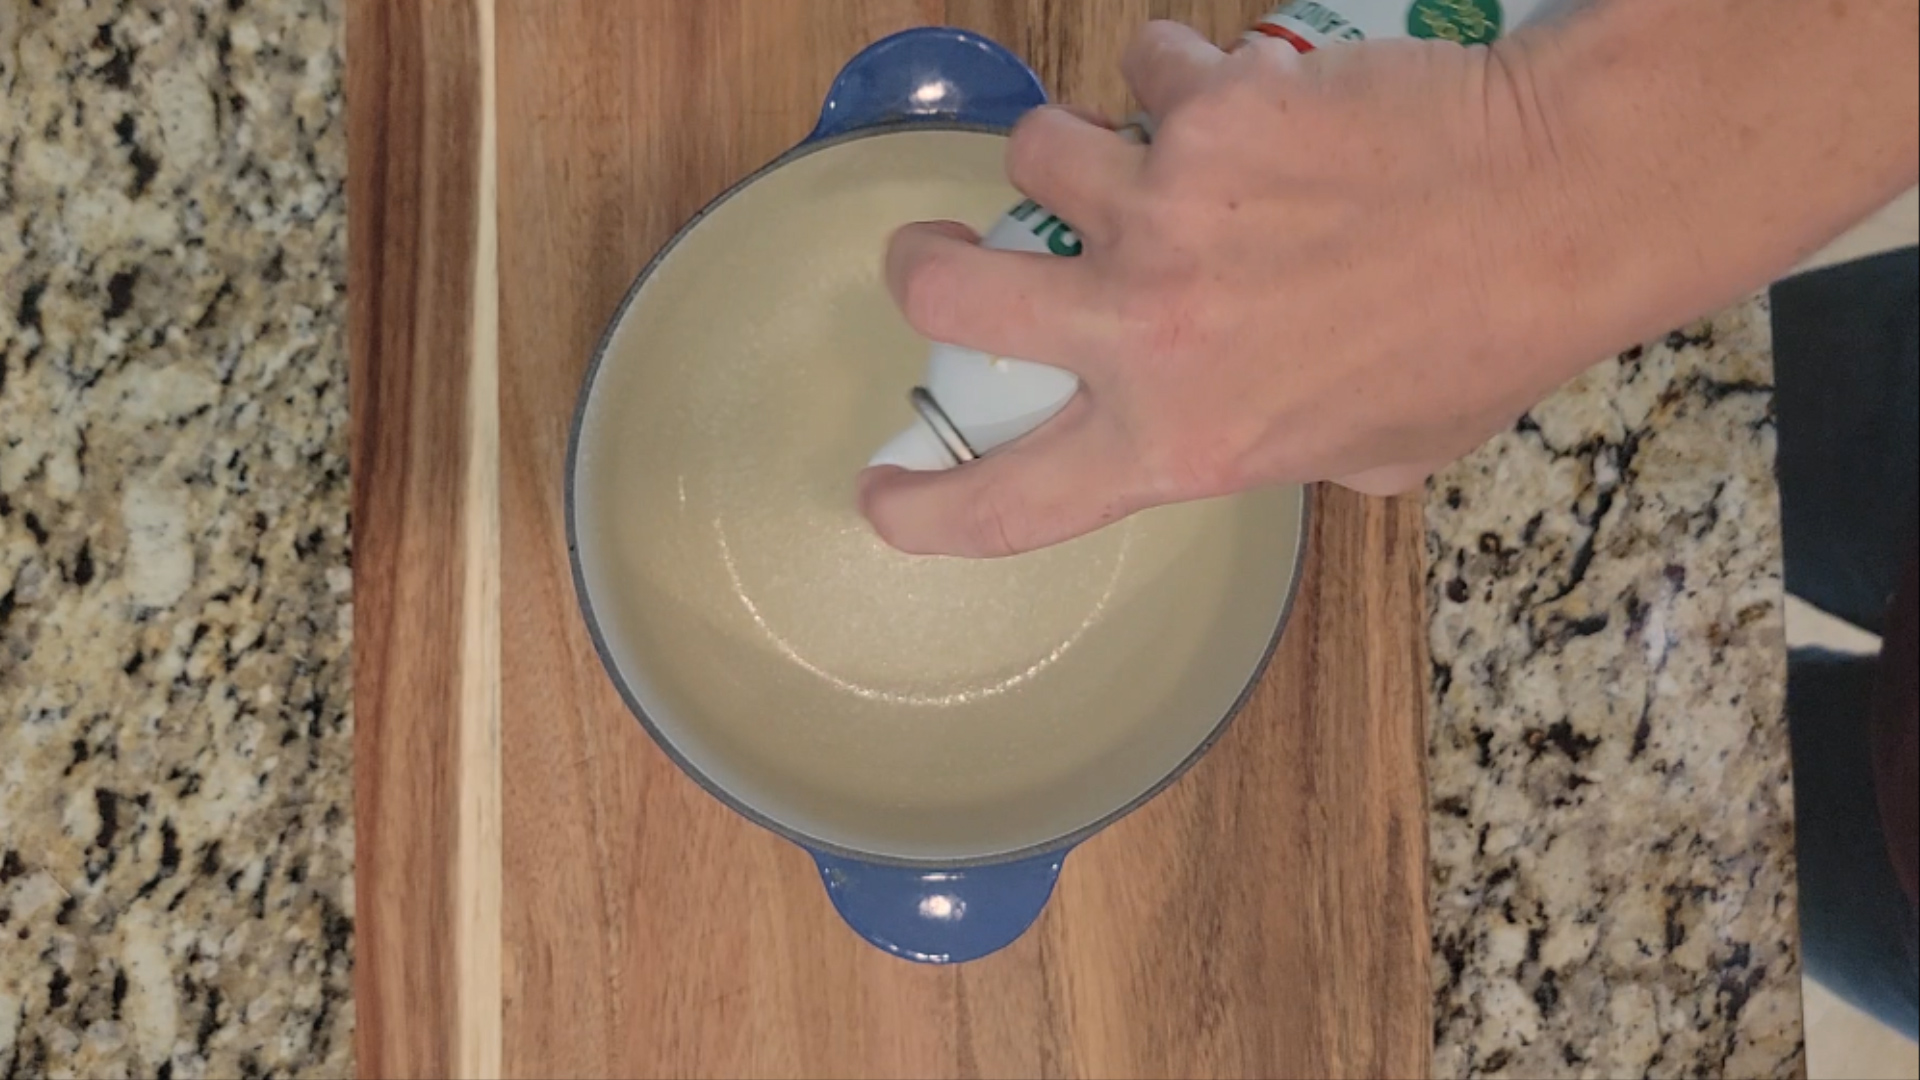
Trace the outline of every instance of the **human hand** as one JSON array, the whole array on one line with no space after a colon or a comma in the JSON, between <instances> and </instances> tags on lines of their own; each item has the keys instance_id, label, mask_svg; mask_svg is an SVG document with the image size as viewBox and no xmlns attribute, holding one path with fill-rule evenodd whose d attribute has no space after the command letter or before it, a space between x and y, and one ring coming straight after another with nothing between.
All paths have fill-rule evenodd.
<instances>
[{"instance_id":1,"label":"human hand","mask_svg":"<svg viewBox=\"0 0 1920 1080\"><path fill-rule=\"evenodd\" d=\"M965 226L934 222L902 228L888 252L887 279L910 325L931 339L1059 366L1081 377L1080 394L1043 428L979 461L940 473L874 469L862 476L862 507L885 540L909 552L995 557L1060 542L1156 504L1227 494L1260 485L1332 479L1369 493L1400 491L1471 448L1596 357L1634 340L1638 307L1587 272L1595 230L1589 164L1541 112L1526 53L1410 40L1331 48L1303 57L1274 41L1222 52L1180 24L1154 23L1140 33L1122 63L1129 86L1158 124L1154 144L1142 148L1066 109L1043 108L1023 119L1007 147L1013 184L1074 226L1086 249L1074 259L985 250Z\"/></svg>"}]
</instances>

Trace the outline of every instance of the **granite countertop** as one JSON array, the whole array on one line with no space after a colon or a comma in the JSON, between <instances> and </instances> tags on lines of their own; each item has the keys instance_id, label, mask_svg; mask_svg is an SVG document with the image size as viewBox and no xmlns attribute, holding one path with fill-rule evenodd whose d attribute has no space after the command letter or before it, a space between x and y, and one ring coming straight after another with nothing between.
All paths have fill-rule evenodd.
<instances>
[{"instance_id":1,"label":"granite countertop","mask_svg":"<svg viewBox=\"0 0 1920 1080\"><path fill-rule=\"evenodd\" d=\"M1804 1071L1785 685L1785 639L1768 308L1759 298L1599 365L1430 485L1428 507L1430 644L1435 693L1430 735L1430 822L1437 1075L1444 1076L1790 1076Z\"/></svg>"},{"instance_id":2,"label":"granite countertop","mask_svg":"<svg viewBox=\"0 0 1920 1080\"><path fill-rule=\"evenodd\" d=\"M0 964L0 1075L350 1075L353 937L341 11L337 0L128 0L0 5L0 152ZM1757 300L1599 367L1430 487L1435 1065L1440 1075L1791 1074L1800 1069L1800 1012L1783 687L1784 649L1766 310Z\"/></svg>"},{"instance_id":3,"label":"granite countertop","mask_svg":"<svg viewBox=\"0 0 1920 1080\"><path fill-rule=\"evenodd\" d=\"M338 1076L351 1073L352 864L347 453L341 11L332 0L45 2L0 7L0 478L0 1076Z\"/></svg>"}]
</instances>

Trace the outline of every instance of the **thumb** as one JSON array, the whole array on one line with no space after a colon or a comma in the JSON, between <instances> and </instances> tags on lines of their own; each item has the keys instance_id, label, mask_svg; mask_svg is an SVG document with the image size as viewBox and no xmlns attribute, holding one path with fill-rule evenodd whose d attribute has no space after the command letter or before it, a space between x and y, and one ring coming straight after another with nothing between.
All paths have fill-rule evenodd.
<instances>
[{"instance_id":1,"label":"thumb","mask_svg":"<svg viewBox=\"0 0 1920 1080\"><path fill-rule=\"evenodd\" d=\"M886 543L911 554L996 558L1057 544L1109 524L1144 506L1126 467L1131 458L1113 426L1103 422L1083 393L1039 430L979 460L939 472L915 472L888 466L867 469L860 477L860 508Z\"/></svg>"}]
</instances>

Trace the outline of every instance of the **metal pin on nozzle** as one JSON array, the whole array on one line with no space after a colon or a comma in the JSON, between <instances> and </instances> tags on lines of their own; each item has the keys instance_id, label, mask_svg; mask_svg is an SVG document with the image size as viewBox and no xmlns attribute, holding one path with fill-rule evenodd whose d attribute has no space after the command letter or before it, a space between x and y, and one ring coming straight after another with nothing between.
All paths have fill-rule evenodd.
<instances>
[{"instance_id":1,"label":"metal pin on nozzle","mask_svg":"<svg viewBox=\"0 0 1920 1080\"><path fill-rule=\"evenodd\" d=\"M927 424L958 465L978 459L978 455L960 431L925 387L916 386L908 393L910 404Z\"/></svg>"}]
</instances>

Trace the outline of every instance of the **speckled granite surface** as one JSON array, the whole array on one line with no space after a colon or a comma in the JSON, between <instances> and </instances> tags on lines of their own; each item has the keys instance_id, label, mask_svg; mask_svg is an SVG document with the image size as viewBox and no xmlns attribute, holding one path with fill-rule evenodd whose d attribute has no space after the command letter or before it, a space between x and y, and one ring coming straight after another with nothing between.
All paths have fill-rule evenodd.
<instances>
[{"instance_id":1,"label":"speckled granite surface","mask_svg":"<svg viewBox=\"0 0 1920 1080\"><path fill-rule=\"evenodd\" d=\"M346 1075L352 1069L349 610L341 20L336 0L0 1L0 756L0 1076Z\"/></svg>"},{"instance_id":2,"label":"speckled granite surface","mask_svg":"<svg viewBox=\"0 0 1920 1080\"><path fill-rule=\"evenodd\" d=\"M1785 650L1767 308L1759 299L1600 366L1432 484L1429 505L1431 643L1437 703L1430 734L1437 1071L1438 1076L1781 1076L1803 1069L1788 744L1784 718Z\"/></svg>"}]
</instances>

